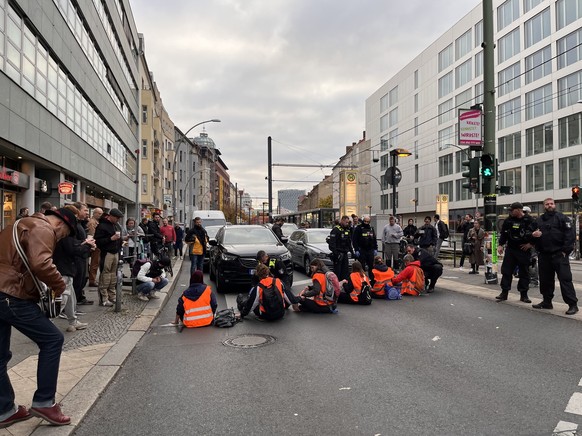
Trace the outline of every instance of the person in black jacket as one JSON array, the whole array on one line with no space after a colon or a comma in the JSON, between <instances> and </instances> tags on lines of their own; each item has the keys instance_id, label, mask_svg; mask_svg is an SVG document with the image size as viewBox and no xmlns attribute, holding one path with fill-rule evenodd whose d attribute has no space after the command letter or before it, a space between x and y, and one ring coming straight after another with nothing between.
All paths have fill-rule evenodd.
<instances>
[{"instance_id":1,"label":"person in black jacket","mask_svg":"<svg viewBox=\"0 0 582 436\"><path fill-rule=\"evenodd\" d=\"M407 254L411 254L415 260L419 260L422 271L423 270L425 277L425 287L428 294L434 292L435 286L438 279L443 274L443 266L427 249L419 248L412 244L408 244L406 247Z\"/></svg>"},{"instance_id":2,"label":"person in black jacket","mask_svg":"<svg viewBox=\"0 0 582 436\"><path fill-rule=\"evenodd\" d=\"M414 224L414 220L413 219L409 219L408 221L408 225L403 229L403 235L406 239L407 243L411 243L410 244L414 243L415 236L417 232L417 228Z\"/></svg>"},{"instance_id":3,"label":"person in black jacket","mask_svg":"<svg viewBox=\"0 0 582 436\"><path fill-rule=\"evenodd\" d=\"M88 259L91 255L91 250L84 249L82 254L75 256L76 271L73 282L77 303L79 305L91 305L95 302L87 299L84 293L84 288L88 280ZM75 202L74 205L79 211L77 226L76 237L79 244L86 244L87 235L86 228L89 216L89 209L85 203ZM90 246L95 247L94 242Z\"/></svg>"},{"instance_id":4,"label":"person in black jacket","mask_svg":"<svg viewBox=\"0 0 582 436\"><path fill-rule=\"evenodd\" d=\"M343 216L338 225L334 226L330 233L328 244L331 251L334 271L340 281L348 278L349 274L349 266L348 253L354 253L352 245L352 230L350 226L350 220L348 216Z\"/></svg>"},{"instance_id":5,"label":"person in black jacket","mask_svg":"<svg viewBox=\"0 0 582 436\"><path fill-rule=\"evenodd\" d=\"M495 298L500 301L506 301L510 289L515 268L519 266L519 278L517 286L520 296L520 301L527 303L532 303L528 296L529 282L530 251L533 246L532 235L532 227L533 221L531 217L527 216L523 213L523 205L517 201L509 205L510 215L503 223L498 244L498 254L503 254L505 245L505 253L501 267L502 278L500 283L501 293Z\"/></svg>"},{"instance_id":6,"label":"person in black jacket","mask_svg":"<svg viewBox=\"0 0 582 436\"><path fill-rule=\"evenodd\" d=\"M578 312L577 299L572 280L572 275L569 262L569 255L574 249L576 235L571 219L556 211L554 199L548 198L544 200L545 213L541 215L533 225L534 232L532 233L538 253L539 277L540 291L543 297L543 301L532 306L537 309L553 309L552 300L554 295L555 281L555 275L557 275L563 300L569 307L565 314L572 315Z\"/></svg>"},{"instance_id":7,"label":"person in black jacket","mask_svg":"<svg viewBox=\"0 0 582 436\"><path fill-rule=\"evenodd\" d=\"M100 252L100 262L99 291L100 305L105 306L112 306L116 301L117 271L119 256L122 244L121 229L118 223L119 219L123 218L123 213L115 208L110 210L108 214L103 214L95 231L95 240Z\"/></svg>"},{"instance_id":8,"label":"person in black jacket","mask_svg":"<svg viewBox=\"0 0 582 436\"><path fill-rule=\"evenodd\" d=\"M372 271L374 264L374 258L377 254L378 245L377 244L377 237L374 229L370 224L370 217L366 215L362 217L361 223L354 228L352 241L355 255L365 269L367 265L368 276L371 281L373 280L373 275Z\"/></svg>"},{"instance_id":9,"label":"person in black jacket","mask_svg":"<svg viewBox=\"0 0 582 436\"><path fill-rule=\"evenodd\" d=\"M189 244L189 256L191 264L190 267L190 273L193 274L195 270L203 270L204 257L205 257L207 249L208 235L202 224L202 219L199 217L194 217L194 226L186 233L185 242Z\"/></svg>"},{"instance_id":10,"label":"person in black jacket","mask_svg":"<svg viewBox=\"0 0 582 436\"><path fill-rule=\"evenodd\" d=\"M163 235L161 234L160 227L160 223L161 217L159 213L154 213L152 219L148 223L148 231L144 233L149 236L150 249L153 254L158 255L160 249L163 245L164 241Z\"/></svg>"},{"instance_id":11,"label":"person in black jacket","mask_svg":"<svg viewBox=\"0 0 582 436\"><path fill-rule=\"evenodd\" d=\"M461 256L459 264L459 269L463 271L463 267L466 255L463 249L465 243L469 242L468 237L468 231L472 228L474 224L473 217L471 214L466 214L463 221L456 230L462 234L461 247Z\"/></svg>"},{"instance_id":12,"label":"person in black jacket","mask_svg":"<svg viewBox=\"0 0 582 436\"><path fill-rule=\"evenodd\" d=\"M431 216L426 216L424 219L424 225L419 228L417 232L418 238L418 245L422 248L426 249L431 255L433 255L437 241L437 234L436 229L431 225Z\"/></svg>"},{"instance_id":13,"label":"person in black jacket","mask_svg":"<svg viewBox=\"0 0 582 436\"><path fill-rule=\"evenodd\" d=\"M280 241L283 243L287 242L287 238L284 237L282 230L282 226L284 222L284 218L279 217L277 218L276 218L275 222L272 227L272 230Z\"/></svg>"}]
</instances>

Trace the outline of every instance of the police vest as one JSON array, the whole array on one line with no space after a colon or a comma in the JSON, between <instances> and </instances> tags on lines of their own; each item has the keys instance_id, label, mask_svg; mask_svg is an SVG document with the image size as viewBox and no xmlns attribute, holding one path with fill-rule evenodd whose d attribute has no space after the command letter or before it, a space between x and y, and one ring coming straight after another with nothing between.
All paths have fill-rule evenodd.
<instances>
[{"instance_id":1,"label":"police vest","mask_svg":"<svg viewBox=\"0 0 582 436\"><path fill-rule=\"evenodd\" d=\"M371 291L374 295L381 297L385 297L386 294L385 289L385 285L392 286L391 279L395 276L394 272L390 267L385 271L380 271L376 269L373 269L373 275L375 281Z\"/></svg>"},{"instance_id":2,"label":"police vest","mask_svg":"<svg viewBox=\"0 0 582 436\"><path fill-rule=\"evenodd\" d=\"M213 322L214 317L211 306L211 294L212 292L210 286L207 286L200 297L195 302L185 297L182 297L185 311L183 321L184 326L190 328L197 327L201 327L209 325Z\"/></svg>"}]
</instances>

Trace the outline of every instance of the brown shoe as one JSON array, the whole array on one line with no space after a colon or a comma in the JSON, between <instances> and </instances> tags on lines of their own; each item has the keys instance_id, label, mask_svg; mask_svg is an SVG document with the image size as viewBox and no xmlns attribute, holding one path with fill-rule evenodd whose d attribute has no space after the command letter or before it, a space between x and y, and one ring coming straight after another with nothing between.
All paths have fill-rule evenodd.
<instances>
[{"instance_id":1,"label":"brown shoe","mask_svg":"<svg viewBox=\"0 0 582 436\"><path fill-rule=\"evenodd\" d=\"M6 428L18 422L24 421L30 419L32 416L28 409L25 406L19 405L16 412L12 415L4 420L0 422L0 428Z\"/></svg>"},{"instance_id":2,"label":"brown shoe","mask_svg":"<svg viewBox=\"0 0 582 436\"><path fill-rule=\"evenodd\" d=\"M51 407L40 408L30 407L30 414L38 417L44 419L54 425L67 425L71 423L71 418L63 414L60 408L60 403L56 403Z\"/></svg>"}]
</instances>

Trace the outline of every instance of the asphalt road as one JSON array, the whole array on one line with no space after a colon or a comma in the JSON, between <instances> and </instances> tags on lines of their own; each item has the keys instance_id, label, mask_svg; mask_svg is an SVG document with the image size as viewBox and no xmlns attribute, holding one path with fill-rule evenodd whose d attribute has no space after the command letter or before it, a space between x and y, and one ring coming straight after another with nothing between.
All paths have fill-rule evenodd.
<instances>
[{"instance_id":1,"label":"asphalt road","mask_svg":"<svg viewBox=\"0 0 582 436\"><path fill-rule=\"evenodd\" d=\"M135 349L118 375L77 430L76 435L134 434L151 435L187 434L206 435L245 434L346 435L550 435L559 422L582 426L582 404L576 393L582 391L582 327L579 322L448 291L438 291L431 295L394 301L374 301L371 307L341 306L337 316L290 313L281 322L267 323L250 318L230 329L207 328L178 330L165 324L173 319L176 301L182 286L178 283L175 293L152 328ZM244 334L272 335L276 340L272 344L250 349L233 348L223 345L223 341ZM186 283L189 264L186 260L179 283ZM297 272L294 283L300 283L306 277ZM219 296L220 307L226 307L225 296ZM235 294L228 296L228 303L234 301Z\"/></svg>"}]
</instances>

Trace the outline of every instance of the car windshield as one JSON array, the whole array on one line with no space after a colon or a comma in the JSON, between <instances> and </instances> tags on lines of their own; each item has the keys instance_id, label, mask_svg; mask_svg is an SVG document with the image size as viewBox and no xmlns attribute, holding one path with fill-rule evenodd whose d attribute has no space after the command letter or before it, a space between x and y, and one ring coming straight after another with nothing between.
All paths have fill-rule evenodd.
<instances>
[{"instance_id":1,"label":"car windshield","mask_svg":"<svg viewBox=\"0 0 582 436\"><path fill-rule=\"evenodd\" d=\"M223 244L276 244L279 242L276 237L272 232L272 231L264 227L254 227L245 226L241 227L231 227L225 229L224 240Z\"/></svg>"},{"instance_id":2,"label":"car windshield","mask_svg":"<svg viewBox=\"0 0 582 436\"><path fill-rule=\"evenodd\" d=\"M284 223L282 226L282 233L285 235L290 235L293 231L297 230L297 228L296 224L292 223Z\"/></svg>"},{"instance_id":3,"label":"car windshield","mask_svg":"<svg viewBox=\"0 0 582 436\"><path fill-rule=\"evenodd\" d=\"M326 238L329 236L330 232L326 230L322 231L308 232L307 233L308 242L312 244L317 244L326 243Z\"/></svg>"},{"instance_id":4,"label":"car windshield","mask_svg":"<svg viewBox=\"0 0 582 436\"><path fill-rule=\"evenodd\" d=\"M214 239L218 231L222 226L208 226L210 227L205 227L205 229L208 235L209 239Z\"/></svg>"}]
</instances>

